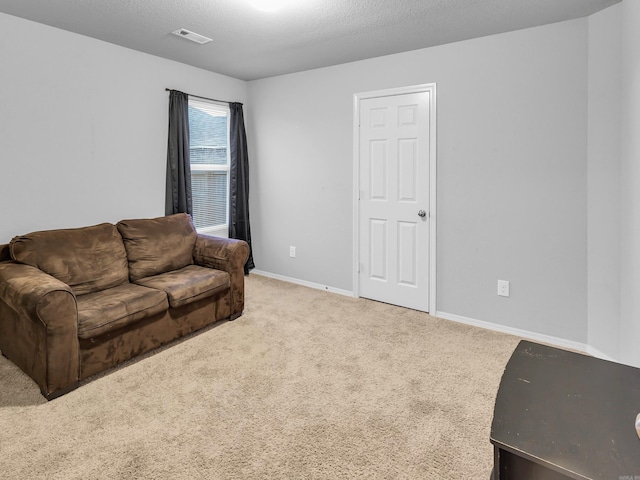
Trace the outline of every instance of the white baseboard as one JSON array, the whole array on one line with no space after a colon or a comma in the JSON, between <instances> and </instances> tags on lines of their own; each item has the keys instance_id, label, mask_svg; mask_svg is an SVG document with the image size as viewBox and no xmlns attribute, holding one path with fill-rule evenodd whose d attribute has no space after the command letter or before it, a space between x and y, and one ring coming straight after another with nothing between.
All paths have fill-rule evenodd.
<instances>
[{"instance_id":1,"label":"white baseboard","mask_svg":"<svg viewBox=\"0 0 640 480\"><path fill-rule=\"evenodd\" d=\"M250 273L291 283L304 286L311 288L325 291L345 296L351 297L355 296L352 291L345 290L316 283L298 279L273 273L263 271L255 269L252 269Z\"/></svg>"},{"instance_id":2,"label":"white baseboard","mask_svg":"<svg viewBox=\"0 0 640 480\"><path fill-rule=\"evenodd\" d=\"M435 316L444 319L499 332L509 334L531 340L578 351L606 360L616 361L610 357L586 344L565 339L529 331L466 317L445 312L437 311Z\"/></svg>"},{"instance_id":3,"label":"white baseboard","mask_svg":"<svg viewBox=\"0 0 640 480\"><path fill-rule=\"evenodd\" d=\"M587 346L587 353L591 355L592 356L605 360L612 361L612 362L621 363L620 361L606 354L595 348L588 345Z\"/></svg>"}]
</instances>

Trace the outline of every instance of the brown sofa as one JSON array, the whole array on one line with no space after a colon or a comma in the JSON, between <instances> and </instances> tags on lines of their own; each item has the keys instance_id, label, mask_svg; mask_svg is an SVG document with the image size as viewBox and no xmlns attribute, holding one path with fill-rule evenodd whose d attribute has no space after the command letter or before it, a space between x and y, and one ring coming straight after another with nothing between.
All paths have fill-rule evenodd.
<instances>
[{"instance_id":1,"label":"brown sofa","mask_svg":"<svg viewBox=\"0 0 640 480\"><path fill-rule=\"evenodd\" d=\"M45 397L51 399L76 388L81 380L219 320L236 318L242 314L244 303L244 265L250 252L246 242L197 234L188 215L178 214L154 219L122 220L116 226L108 223L82 228L36 232L13 238L9 245L0 245L0 351L36 381Z\"/></svg>"}]
</instances>

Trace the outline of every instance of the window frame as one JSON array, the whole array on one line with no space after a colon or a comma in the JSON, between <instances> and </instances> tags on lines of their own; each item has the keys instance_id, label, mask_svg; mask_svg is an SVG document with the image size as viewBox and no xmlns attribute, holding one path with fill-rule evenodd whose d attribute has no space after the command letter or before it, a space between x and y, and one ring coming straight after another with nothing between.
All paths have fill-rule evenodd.
<instances>
[{"instance_id":1,"label":"window frame","mask_svg":"<svg viewBox=\"0 0 640 480\"><path fill-rule=\"evenodd\" d=\"M222 148L226 148L226 164L195 164L190 162L190 169L192 184L192 199L193 197L193 176L194 172L226 172L226 192L227 196L226 200L225 223L211 226L196 228L196 231L200 234L212 235L220 237L228 238L229 232L229 207L230 197L229 193L230 185L230 109L228 104L213 101L197 97L195 98L189 97L189 107L198 108L197 104L204 104L213 107L212 110L221 112L226 120L226 147L203 145L191 145L191 134L189 140L189 150L200 148L209 148L213 149Z\"/></svg>"}]
</instances>

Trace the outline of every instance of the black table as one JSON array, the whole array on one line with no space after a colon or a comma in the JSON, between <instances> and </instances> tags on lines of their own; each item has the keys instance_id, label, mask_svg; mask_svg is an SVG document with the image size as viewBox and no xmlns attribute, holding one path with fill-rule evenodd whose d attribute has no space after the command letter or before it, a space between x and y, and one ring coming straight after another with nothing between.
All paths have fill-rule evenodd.
<instances>
[{"instance_id":1,"label":"black table","mask_svg":"<svg viewBox=\"0 0 640 480\"><path fill-rule=\"evenodd\" d=\"M640 369L529 342L521 341L505 368L496 400L490 440L494 447L494 480L582 479L640 480L640 440L635 428L636 417L640 410Z\"/></svg>"}]
</instances>

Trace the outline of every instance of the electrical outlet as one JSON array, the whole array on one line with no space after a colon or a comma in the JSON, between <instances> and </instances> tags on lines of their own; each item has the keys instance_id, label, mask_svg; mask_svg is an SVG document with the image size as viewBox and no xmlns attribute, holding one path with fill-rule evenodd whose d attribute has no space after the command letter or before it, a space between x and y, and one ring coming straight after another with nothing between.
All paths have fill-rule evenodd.
<instances>
[{"instance_id":1,"label":"electrical outlet","mask_svg":"<svg viewBox=\"0 0 640 480\"><path fill-rule=\"evenodd\" d=\"M294 246L290 246L290 249L289 254L291 258L295 258L296 256L296 247Z\"/></svg>"},{"instance_id":2,"label":"electrical outlet","mask_svg":"<svg viewBox=\"0 0 640 480\"><path fill-rule=\"evenodd\" d=\"M509 297L509 281L502 280L498 280L497 287L497 295L505 297Z\"/></svg>"}]
</instances>

